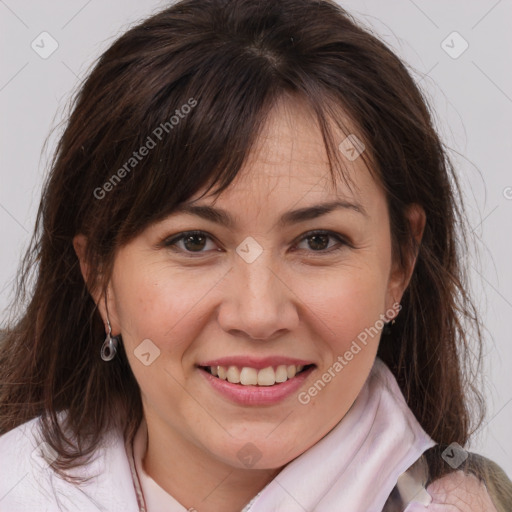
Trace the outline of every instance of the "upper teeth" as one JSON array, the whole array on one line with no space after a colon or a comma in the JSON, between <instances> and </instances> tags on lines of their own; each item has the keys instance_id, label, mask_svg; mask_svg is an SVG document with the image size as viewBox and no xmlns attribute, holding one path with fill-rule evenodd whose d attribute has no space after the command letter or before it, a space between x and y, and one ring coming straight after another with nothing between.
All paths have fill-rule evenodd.
<instances>
[{"instance_id":1,"label":"upper teeth","mask_svg":"<svg viewBox=\"0 0 512 512\"><path fill-rule=\"evenodd\" d=\"M249 367L243 367L240 369L235 366L209 366L210 372L215 376L233 383L239 383L243 385L251 385L270 386L275 384L276 382L281 383L293 377L305 367L302 365L278 365L275 369L271 366L259 370Z\"/></svg>"}]
</instances>

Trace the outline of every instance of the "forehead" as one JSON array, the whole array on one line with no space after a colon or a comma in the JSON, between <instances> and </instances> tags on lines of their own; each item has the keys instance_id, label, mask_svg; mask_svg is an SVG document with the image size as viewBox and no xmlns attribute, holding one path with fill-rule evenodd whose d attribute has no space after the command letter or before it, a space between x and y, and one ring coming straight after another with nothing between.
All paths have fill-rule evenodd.
<instances>
[{"instance_id":1,"label":"forehead","mask_svg":"<svg viewBox=\"0 0 512 512\"><path fill-rule=\"evenodd\" d=\"M230 186L215 199L216 203L230 200L267 199L272 195L281 195L286 202L297 195L308 195L303 199L340 198L363 202L365 196L370 196L378 192L377 186L368 167L369 156L364 154L364 150L356 159L346 152L347 141L351 141L357 130L354 125L340 109L338 117L335 121L331 118L326 119L332 134L336 153L334 162L329 161L326 144L317 118L311 107L298 96L282 96L270 111L241 170ZM203 195L203 188L189 200L194 201ZM331 163L335 166L334 171L336 178L334 184L330 167Z\"/></svg>"}]
</instances>

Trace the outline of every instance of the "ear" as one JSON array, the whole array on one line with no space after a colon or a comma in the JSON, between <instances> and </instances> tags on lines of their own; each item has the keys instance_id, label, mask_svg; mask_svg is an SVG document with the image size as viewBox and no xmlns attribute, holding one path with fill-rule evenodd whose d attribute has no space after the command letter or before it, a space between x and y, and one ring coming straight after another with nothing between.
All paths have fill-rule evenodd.
<instances>
[{"instance_id":1,"label":"ear","mask_svg":"<svg viewBox=\"0 0 512 512\"><path fill-rule=\"evenodd\" d=\"M81 272L85 283L89 287L87 283L88 282L89 270L88 265L85 259L85 255L87 246L87 238L82 234L77 234L73 239L73 245L74 249L79 261L80 265Z\"/></svg>"},{"instance_id":2,"label":"ear","mask_svg":"<svg viewBox=\"0 0 512 512\"><path fill-rule=\"evenodd\" d=\"M105 305L105 298L101 292L101 288L94 283L92 286L88 281L90 274L90 268L85 256L88 242L86 236L82 234L78 234L73 239L73 246L78 258L82 275L88 290L97 306L103 320L105 327L105 331L108 332L107 315Z\"/></svg>"},{"instance_id":3,"label":"ear","mask_svg":"<svg viewBox=\"0 0 512 512\"><path fill-rule=\"evenodd\" d=\"M403 264L398 261L394 261L392 265L392 270L388 286L387 309L394 309L392 304L400 303L404 292L409 284L416 262L418 253L418 249L422 239L426 222L426 215L424 209L419 205L415 203L408 206L406 213L410 228L410 232L414 240L415 245L407 247L404 256Z\"/></svg>"}]
</instances>

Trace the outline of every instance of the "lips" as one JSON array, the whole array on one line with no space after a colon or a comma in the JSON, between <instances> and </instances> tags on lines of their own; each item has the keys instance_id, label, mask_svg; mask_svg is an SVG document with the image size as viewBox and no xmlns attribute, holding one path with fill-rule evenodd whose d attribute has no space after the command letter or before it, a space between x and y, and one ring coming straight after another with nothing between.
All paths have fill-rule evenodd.
<instances>
[{"instance_id":1,"label":"lips","mask_svg":"<svg viewBox=\"0 0 512 512\"><path fill-rule=\"evenodd\" d=\"M314 365L309 361L285 357L276 357L258 358L234 356L229 358L225 358L207 361L202 362L198 367L213 376L233 384L238 384L244 386L272 386L283 383L299 374Z\"/></svg>"},{"instance_id":2,"label":"lips","mask_svg":"<svg viewBox=\"0 0 512 512\"><path fill-rule=\"evenodd\" d=\"M227 380L227 373L230 367L226 371L226 379L215 376L205 367L198 366L198 372L211 387L215 392L232 402L244 406L269 406L277 404L284 400L293 396L304 384L316 367L313 363L305 366L300 372L283 382L274 382L273 385L271 380L263 380L261 384L252 384L232 383ZM254 372L258 371L258 379L260 372L270 371L265 368L258 370L251 368ZM273 371L273 367L266 367ZM264 379L269 377L263 374ZM242 372L246 367L242 367Z\"/></svg>"}]
</instances>

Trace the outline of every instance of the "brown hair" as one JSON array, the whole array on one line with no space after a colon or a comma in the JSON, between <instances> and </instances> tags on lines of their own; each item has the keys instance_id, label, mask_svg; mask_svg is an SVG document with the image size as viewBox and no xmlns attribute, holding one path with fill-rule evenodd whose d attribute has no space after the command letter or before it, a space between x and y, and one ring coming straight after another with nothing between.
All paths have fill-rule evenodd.
<instances>
[{"instance_id":1,"label":"brown hair","mask_svg":"<svg viewBox=\"0 0 512 512\"><path fill-rule=\"evenodd\" d=\"M336 107L341 107L367 147L363 157L372 158L371 171L384 188L389 208L394 254L402 263L409 252L417 250L417 262L392 334L382 336L378 354L395 375L409 405L426 432L437 442L465 444L471 431L470 390L474 401L483 411L482 399L473 386L474 373L481 361L481 329L466 287L462 251L466 243L463 227L465 217L456 176L435 130L427 104L401 61L377 38L357 24L341 7L327 0L182 0L126 32L102 55L75 98L67 126L59 142L43 192L33 238L20 269L17 291L18 304L27 303L7 332L0 355L0 434L40 415L45 439L60 455L59 467L68 468L78 464L79 456L91 454L109 428L122 426L125 436L133 435L142 417L141 394L121 344L118 357L106 364L98 354L105 335L103 321L84 281L72 243L74 235L82 232L88 239L86 259L93 270L88 286L105 288L117 249L208 184L218 193L225 189L239 172L271 108L283 94L295 94L306 100L319 120L335 180L335 163L340 154L327 122L336 118ZM421 205L427 215L421 246L415 247L406 216L407 207L413 203ZM56 414L67 409L67 426L78 441L66 438ZM149 143L148 136L156 144L143 159L132 161L135 150ZM477 346L474 361L468 342L470 336ZM35 278L33 289L28 290L32 274Z\"/></svg>"}]
</instances>

